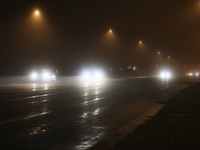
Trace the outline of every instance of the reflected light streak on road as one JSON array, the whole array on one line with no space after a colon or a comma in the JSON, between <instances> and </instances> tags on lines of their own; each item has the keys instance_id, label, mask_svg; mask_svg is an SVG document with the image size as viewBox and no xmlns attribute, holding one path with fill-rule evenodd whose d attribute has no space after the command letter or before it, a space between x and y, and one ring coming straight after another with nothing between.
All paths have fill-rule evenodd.
<instances>
[{"instance_id":1,"label":"reflected light streak on road","mask_svg":"<svg viewBox=\"0 0 200 150\"><path fill-rule=\"evenodd\" d=\"M45 90L49 89L48 88L48 84L45 84Z\"/></svg>"},{"instance_id":2,"label":"reflected light streak on road","mask_svg":"<svg viewBox=\"0 0 200 150\"><path fill-rule=\"evenodd\" d=\"M65 107L50 111L47 112L45 107L44 110L42 113L39 113L34 115L30 115L26 117L18 118L6 121L0 122L0 124L3 124L16 121L21 120L29 119L35 117L43 115L54 112L69 108L81 105L83 105L88 104L86 105L91 104L94 102L98 101L102 99L104 99L107 97L103 97L99 98L95 98L94 100L88 101L86 102L88 103L83 102L85 103L81 103Z\"/></svg>"},{"instance_id":3,"label":"reflected light streak on road","mask_svg":"<svg viewBox=\"0 0 200 150\"><path fill-rule=\"evenodd\" d=\"M29 119L35 117L47 114L51 112L51 111L47 112L44 112L32 115L26 117L14 119L2 122L0 122L0 124L3 124L16 121L21 120Z\"/></svg>"},{"instance_id":4,"label":"reflected light streak on road","mask_svg":"<svg viewBox=\"0 0 200 150\"><path fill-rule=\"evenodd\" d=\"M82 142L75 147L75 149L82 150L88 149L90 147L97 143L97 141L98 141L103 137L105 136L105 131L106 127L103 127L93 126L92 129L94 132L89 135L82 137L81 136L81 140ZM95 137L94 135L95 133Z\"/></svg>"},{"instance_id":5,"label":"reflected light streak on road","mask_svg":"<svg viewBox=\"0 0 200 150\"><path fill-rule=\"evenodd\" d=\"M32 96L21 98L11 99L3 100L0 102L13 101L24 100L29 99L33 99L41 97L47 97L45 96L55 95L59 93L52 93L50 94L45 94Z\"/></svg>"},{"instance_id":6,"label":"reflected light streak on road","mask_svg":"<svg viewBox=\"0 0 200 150\"><path fill-rule=\"evenodd\" d=\"M31 91L35 91L36 90L35 86L37 85L35 84L33 84L33 90Z\"/></svg>"},{"instance_id":7,"label":"reflected light streak on road","mask_svg":"<svg viewBox=\"0 0 200 150\"><path fill-rule=\"evenodd\" d=\"M85 87L88 87L88 82L86 82L85 85Z\"/></svg>"},{"instance_id":8,"label":"reflected light streak on road","mask_svg":"<svg viewBox=\"0 0 200 150\"><path fill-rule=\"evenodd\" d=\"M162 79L161 82L161 90L165 90L163 89L167 88L165 89L169 88L169 79Z\"/></svg>"}]
</instances>

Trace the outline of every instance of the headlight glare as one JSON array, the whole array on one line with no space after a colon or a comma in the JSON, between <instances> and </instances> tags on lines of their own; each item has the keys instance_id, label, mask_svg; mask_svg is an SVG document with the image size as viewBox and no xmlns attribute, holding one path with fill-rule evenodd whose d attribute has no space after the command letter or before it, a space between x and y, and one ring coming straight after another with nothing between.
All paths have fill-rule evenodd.
<instances>
[{"instance_id":1,"label":"headlight glare","mask_svg":"<svg viewBox=\"0 0 200 150\"><path fill-rule=\"evenodd\" d=\"M37 76L37 73L32 73L31 76L33 79L37 78L38 74Z\"/></svg>"}]
</instances>

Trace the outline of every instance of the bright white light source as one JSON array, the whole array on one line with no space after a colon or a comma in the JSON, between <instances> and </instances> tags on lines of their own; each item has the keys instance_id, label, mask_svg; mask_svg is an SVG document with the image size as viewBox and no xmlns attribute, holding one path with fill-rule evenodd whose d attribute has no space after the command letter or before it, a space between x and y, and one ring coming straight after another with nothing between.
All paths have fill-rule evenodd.
<instances>
[{"instance_id":1,"label":"bright white light source","mask_svg":"<svg viewBox=\"0 0 200 150\"><path fill-rule=\"evenodd\" d=\"M171 76L170 72L166 71L164 71L160 73L160 78L164 79L168 79L172 77Z\"/></svg>"},{"instance_id":2,"label":"bright white light source","mask_svg":"<svg viewBox=\"0 0 200 150\"><path fill-rule=\"evenodd\" d=\"M100 73L95 73L95 77L94 75L95 80L101 80L103 77L104 76Z\"/></svg>"},{"instance_id":3,"label":"bright white light source","mask_svg":"<svg viewBox=\"0 0 200 150\"><path fill-rule=\"evenodd\" d=\"M88 71L84 71L81 76L81 77L84 82L99 82L105 79L105 75L104 72L103 72L100 70L94 70L92 69Z\"/></svg>"},{"instance_id":4,"label":"bright white light source","mask_svg":"<svg viewBox=\"0 0 200 150\"><path fill-rule=\"evenodd\" d=\"M165 78L165 73L163 71L160 75L161 78Z\"/></svg>"},{"instance_id":5,"label":"bright white light source","mask_svg":"<svg viewBox=\"0 0 200 150\"><path fill-rule=\"evenodd\" d=\"M35 79L37 78L37 73L32 73L31 76L34 80Z\"/></svg>"},{"instance_id":6,"label":"bright white light source","mask_svg":"<svg viewBox=\"0 0 200 150\"><path fill-rule=\"evenodd\" d=\"M170 78L170 73L168 71L166 74L166 78Z\"/></svg>"},{"instance_id":7,"label":"bright white light source","mask_svg":"<svg viewBox=\"0 0 200 150\"><path fill-rule=\"evenodd\" d=\"M37 9L35 12L36 15L39 15L39 11Z\"/></svg>"},{"instance_id":8,"label":"bright white light source","mask_svg":"<svg viewBox=\"0 0 200 150\"><path fill-rule=\"evenodd\" d=\"M196 75L197 76L200 74L197 72Z\"/></svg>"},{"instance_id":9,"label":"bright white light source","mask_svg":"<svg viewBox=\"0 0 200 150\"><path fill-rule=\"evenodd\" d=\"M89 73L84 73L83 77L84 77L85 80L89 80L91 76L90 75Z\"/></svg>"},{"instance_id":10,"label":"bright white light source","mask_svg":"<svg viewBox=\"0 0 200 150\"><path fill-rule=\"evenodd\" d=\"M48 79L49 77L49 73L45 72L44 74L43 72L43 77L44 79Z\"/></svg>"}]
</instances>

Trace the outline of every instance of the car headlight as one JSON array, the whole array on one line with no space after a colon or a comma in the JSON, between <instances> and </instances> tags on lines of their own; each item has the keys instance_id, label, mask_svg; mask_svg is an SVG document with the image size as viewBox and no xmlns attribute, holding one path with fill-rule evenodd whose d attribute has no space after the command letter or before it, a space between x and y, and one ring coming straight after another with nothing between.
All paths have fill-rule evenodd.
<instances>
[{"instance_id":1,"label":"car headlight","mask_svg":"<svg viewBox=\"0 0 200 150\"><path fill-rule=\"evenodd\" d=\"M161 78L165 78L165 73L163 71L160 75Z\"/></svg>"},{"instance_id":2,"label":"car headlight","mask_svg":"<svg viewBox=\"0 0 200 150\"><path fill-rule=\"evenodd\" d=\"M49 79L49 73L44 73L43 76L43 78L47 79L48 77Z\"/></svg>"},{"instance_id":3,"label":"car headlight","mask_svg":"<svg viewBox=\"0 0 200 150\"><path fill-rule=\"evenodd\" d=\"M91 77L92 76L88 73L84 73L83 77L84 77L85 80L89 80Z\"/></svg>"},{"instance_id":4,"label":"car headlight","mask_svg":"<svg viewBox=\"0 0 200 150\"><path fill-rule=\"evenodd\" d=\"M194 74L190 73L187 75L191 76Z\"/></svg>"},{"instance_id":5,"label":"car headlight","mask_svg":"<svg viewBox=\"0 0 200 150\"><path fill-rule=\"evenodd\" d=\"M97 80L99 80L103 78L103 75L100 73L95 73L94 79L95 78Z\"/></svg>"},{"instance_id":6,"label":"car headlight","mask_svg":"<svg viewBox=\"0 0 200 150\"><path fill-rule=\"evenodd\" d=\"M36 79L38 75L37 74L37 73L32 73L31 76L31 78L35 79L35 77Z\"/></svg>"},{"instance_id":7,"label":"car headlight","mask_svg":"<svg viewBox=\"0 0 200 150\"><path fill-rule=\"evenodd\" d=\"M165 79L171 78L171 76L170 72L161 72L160 74L160 78Z\"/></svg>"},{"instance_id":8,"label":"car headlight","mask_svg":"<svg viewBox=\"0 0 200 150\"><path fill-rule=\"evenodd\" d=\"M166 73L166 78L170 78L171 76L169 72Z\"/></svg>"}]
</instances>

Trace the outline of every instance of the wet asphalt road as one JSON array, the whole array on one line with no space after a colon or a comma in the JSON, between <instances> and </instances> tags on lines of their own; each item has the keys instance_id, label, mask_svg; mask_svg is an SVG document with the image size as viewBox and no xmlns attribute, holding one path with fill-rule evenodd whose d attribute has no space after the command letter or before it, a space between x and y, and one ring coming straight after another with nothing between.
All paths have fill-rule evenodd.
<instances>
[{"instance_id":1,"label":"wet asphalt road","mask_svg":"<svg viewBox=\"0 0 200 150\"><path fill-rule=\"evenodd\" d=\"M199 80L196 78L183 78L167 80L163 80L154 78L134 78L132 79L110 79L103 82L77 82L48 84L48 83L9 84L0 86L0 138L0 144L2 149L58 149L83 150L90 147L102 139L118 130L131 121L137 118L158 101L164 100L179 90Z\"/></svg>"}]
</instances>

